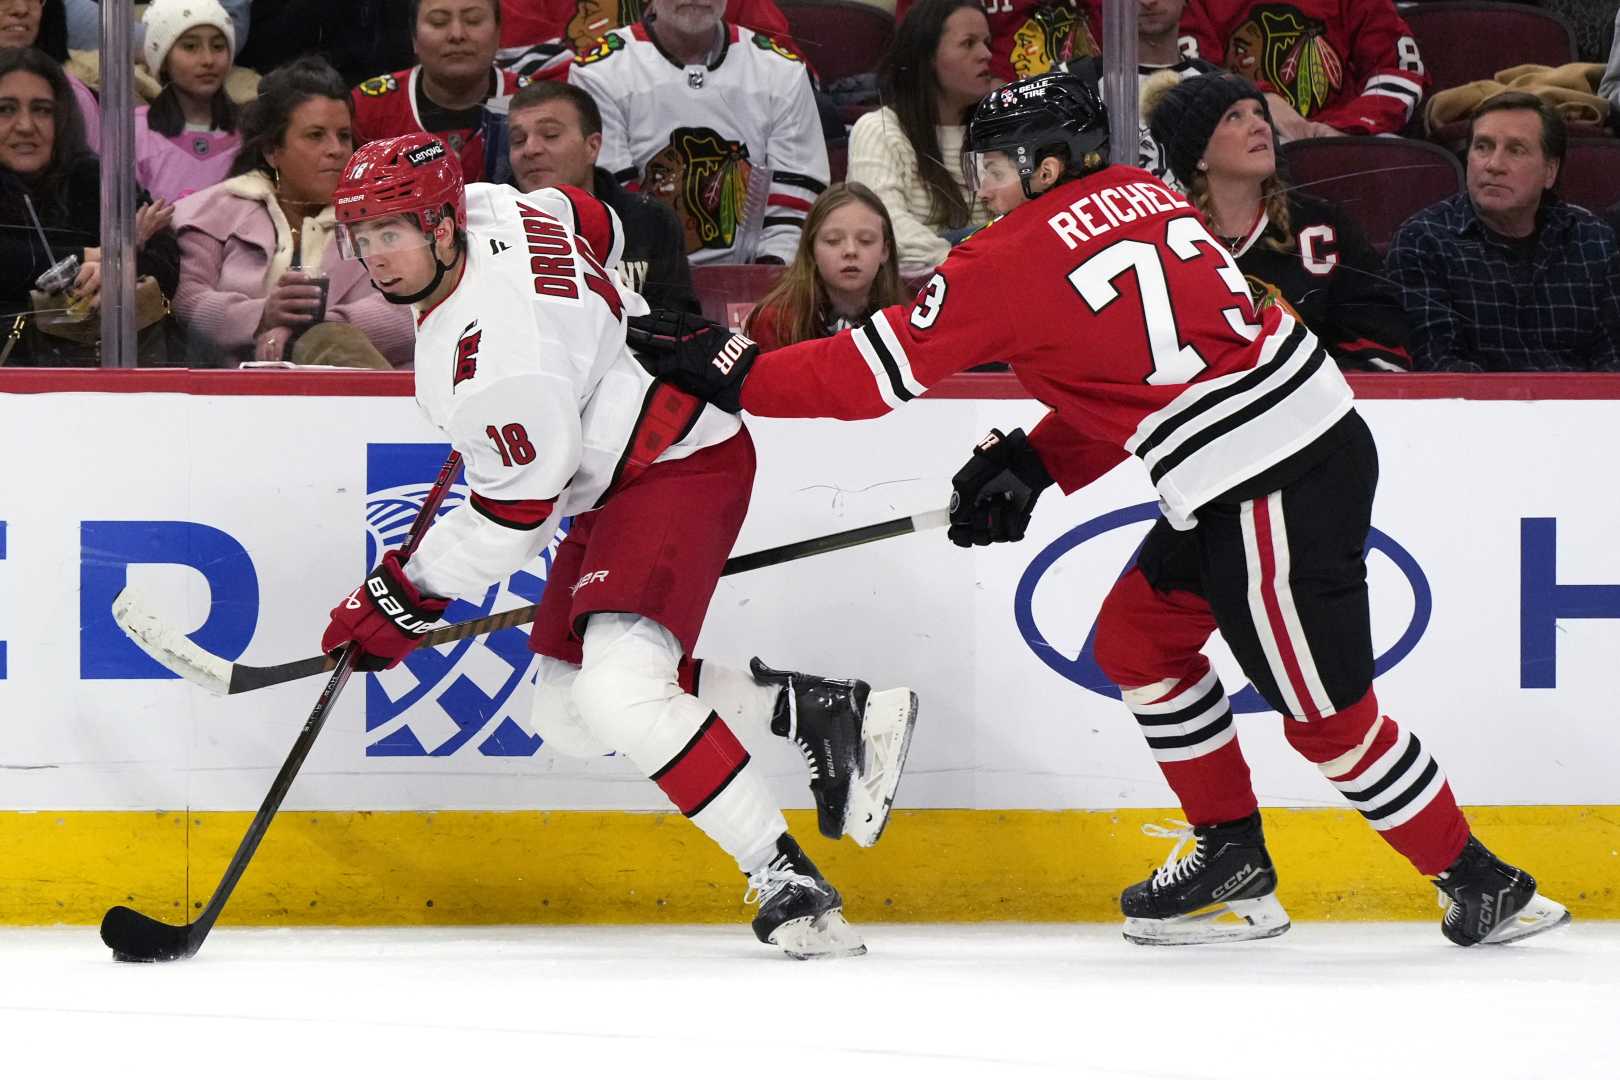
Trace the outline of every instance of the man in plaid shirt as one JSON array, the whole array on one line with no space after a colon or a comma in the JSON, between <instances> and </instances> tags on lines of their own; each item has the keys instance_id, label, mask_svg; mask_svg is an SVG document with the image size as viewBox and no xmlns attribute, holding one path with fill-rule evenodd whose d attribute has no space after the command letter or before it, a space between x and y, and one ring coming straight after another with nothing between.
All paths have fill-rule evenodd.
<instances>
[{"instance_id":1,"label":"man in plaid shirt","mask_svg":"<svg viewBox=\"0 0 1620 1080\"><path fill-rule=\"evenodd\" d=\"M1584 209L1562 202L1552 192L1565 151L1565 128L1558 114L1532 94L1508 91L1487 100L1473 117L1467 164L1467 190L1415 214L1398 230L1387 257L1387 270L1400 287L1413 331L1412 353L1415 370L1485 371L1620 370L1620 246L1615 227Z\"/></svg>"}]
</instances>

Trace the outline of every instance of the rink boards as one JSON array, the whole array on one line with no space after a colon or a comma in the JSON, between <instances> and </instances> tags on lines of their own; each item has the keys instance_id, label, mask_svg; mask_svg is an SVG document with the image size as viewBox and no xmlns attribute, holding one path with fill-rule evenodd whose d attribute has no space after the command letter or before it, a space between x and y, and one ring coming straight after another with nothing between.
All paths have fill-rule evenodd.
<instances>
[{"instance_id":1,"label":"rink boards","mask_svg":"<svg viewBox=\"0 0 1620 1080\"><path fill-rule=\"evenodd\" d=\"M168 676L122 639L108 608L126 582L212 652L260 665L313 654L328 610L401 533L447 450L419 414L403 376L93 374L39 377L5 372L0 391L0 434L10 461L0 529L0 922L93 921L113 901L174 910L206 897L315 698L318 680L219 700ZM1081 494L1043 497L1026 542L963 553L934 532L835 553L722 581L699 652L740 666L747 658L916 688L924 705L895 821L877 850L818 843L811 814L789 816L861 919L1108 919L1117 891L1166 853L1137 829L1175 803L1087 645L1099 602L1146 532L1155 507L1142 469L1128 462ZM1620 643L1620 511L1611 493L1620 435L1620 380L1605 377L1481 380L1428 377L1360 382L1361 409L1378 439L1383 466L1369 566L1383 708L1424 737L1488 844L1527 865L1580 916L1620 916L1620 738L1610 686ZM741 915L741 879L623 760L553 757L529 724L532 670L522 631L508 631L351 683L226 916L228 921L346 923L728 920ZM1043 410L988 377L870 423L750 421L761 465L740 552L944 506L951 474L988 427L1031 426ZM1276 718L1248 690L1235 694L1240 730L1295 917L1430 918L1433 895L1283 742ZM809 807L801 759L781 742L741 731L786 807ZM544 558L451 616L459 619L534 601L547 576ZM1228 689L1245 683L1217 648Z\"/></svg>"}]
</instances>

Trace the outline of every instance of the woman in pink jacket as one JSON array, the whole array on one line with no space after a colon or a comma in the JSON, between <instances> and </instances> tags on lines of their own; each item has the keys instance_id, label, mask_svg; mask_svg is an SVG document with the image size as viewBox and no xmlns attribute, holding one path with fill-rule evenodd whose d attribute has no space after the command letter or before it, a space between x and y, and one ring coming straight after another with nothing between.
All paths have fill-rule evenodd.
<instances>
[{"instance_id":1,"label":"woman in pink jacket","mask_svg":"<svg viewBox=\"0 0 1620 1080\"><path fill-rule=\"evenodd\" d=\"M173 224L180 237L180 283L173 308L190 335L194 364L232 366L248 359L270 362L294 359L293 343L318 323L348 324L310 337L345 341L346 361L299 355L300 362L339 362L349 366L410 365L415 337L408 307L391 305L373 288L361 264L341 259L335 245L332 194L352 150L349 92L338 75L323 59L301 59L274 71L260 83L260 97L243 112L243 144L227 180L179 201Z\"/></svg>"}]
</instances>

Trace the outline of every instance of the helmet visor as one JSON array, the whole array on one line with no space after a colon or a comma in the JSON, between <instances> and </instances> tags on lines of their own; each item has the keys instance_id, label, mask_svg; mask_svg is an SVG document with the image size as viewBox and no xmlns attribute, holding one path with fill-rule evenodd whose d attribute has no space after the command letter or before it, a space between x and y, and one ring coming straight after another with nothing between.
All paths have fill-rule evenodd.
<instances>
[{"instance_id":1,"label":"helmet visor","mask_svg":"<svg viewBox=\"0 0 1620 1080\"><path fill-rule=\"evenodd\" d=\"M389 215L382 217L338 224L336 234L339 250L342 257L349 260L361 260L426 247L431 241L431 236L414 216Z\"/></svg>"},{"instance_id":2,"label":"helmet visor","mask_svg":"<svg viewBox=\"0 0 1620 1080\"><path fill-rule=\"evenodd\" d=\"M997 149L988 149L981 151L970 151L964 155L963 168L964 178L970 194L977 199L991 196L1003 189L1010 187L1022 188L1022 180L1016 160L1005 151Z\"/></svg>"}]
</instances>

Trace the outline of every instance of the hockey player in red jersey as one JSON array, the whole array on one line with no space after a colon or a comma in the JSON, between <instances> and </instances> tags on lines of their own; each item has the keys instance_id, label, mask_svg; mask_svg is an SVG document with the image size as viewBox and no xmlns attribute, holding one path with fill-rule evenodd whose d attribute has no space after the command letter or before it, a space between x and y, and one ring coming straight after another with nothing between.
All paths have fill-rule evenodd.
<instances>
[{"instance_id":1,"label":"hockey player in red jersey","mask_svg":"<svg viewBox=\"0 0 1620 1080\"><path fill-rule=\"evenodd\" d=\"M736 418L650 376L626 349L624 317L647 309L616 272L624 237L613 211L577 188L543 188L525 195L501 185L463 185L457 160L437 138L417 133L366 145L353 156L333 197L342 252L365 263L373 283L391 302L416 306L416 401L464 457L470 496L435 523L408 562L390 551L361 586L335 607L321 647L328 653L357 642L363 671L391 667L406 656L454 596L477 596L545 551L561 517L573 522L553 560L530 645L541 657L533 726L553 750L580 756L619 751L656 782L678 809L737 861L748 880L756 936L798 958L859 955L866 947L841 914L842 899L792 839L761 773L727 721L740 721L793 740L808 759L821 832L874 844L887 818L916 714L915 694L766 668L756 657L750 674L690 659L709 602L747 509L755 461L751 438Z\"/></svg>"},{"instance_id":2,"label":"hockey player in red jersey","mask_svg":"<svg viewBox=\"0 0 1620 1080\"><path fill-rule=\"evenodd\" d=\"M1055 72L992 91L970 124L969 181L994 187L986 199L1008 212L957 248L908 308L887 308L855 330L762 355L745 339L674 313L638 322L633 337L653 369L724 408L780 417L874 418L912 399L940 379L990 356L1003 361L1049 411L1032 432L991 433L953 479L951 540L963 546L1021 539L1039 494L1054 483L1072 493L1134 455L1147 469L1163 509L1135 565L1112 589L1096 624L1098 662L1116 683L1191 823L1159 872L1124 891L1125 935L1147 945L1273 937L1289 927L1225 692L1200 650L1217 627L1253 684L1283 717L1286 737L1450 902L1441 928L1458 945L1509 940L1559 925L1569 913L1537 892L1532 876L1501 861L1474 839L1439 766L1412 734L1381 713L1372 686L1373 662L1363 553L1377 473L1376 448L1343 377L1310 330L1279 305L1257 312L1240 271L1188 202L1140 169L1106 164L1108 131L1101 103L1080 78ZM1040 319L1008 319L1007 311L1040 312Z\"/></svg>"}]
</instances>

